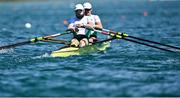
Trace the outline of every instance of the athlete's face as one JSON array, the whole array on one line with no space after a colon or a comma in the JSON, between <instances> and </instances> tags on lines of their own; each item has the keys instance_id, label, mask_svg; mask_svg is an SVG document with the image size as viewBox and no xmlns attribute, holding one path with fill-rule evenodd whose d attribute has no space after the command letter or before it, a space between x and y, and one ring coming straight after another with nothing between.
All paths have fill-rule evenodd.
<instances>
[{"instance_id":1,"label":"athlete's face","mask_svg":"<svg viewBox=\"0 0 180 98\"><path fill-rule=\"evenodd\" d=\"M89 9L85 9L85 15L89 16L90 14L91 16L91 11L93 10Z\"/></svg>"},{"instance_id":2,"label":"athlete's face","mask_svg":"<svg viewBox=\"0 0 180 98\"><path fill-rule=\"evenodd\" d=\"M82 18L84 15L84 10L79 10L81 9L75 11L75 13L77 18Z\"/></svg>"}]
</instances>

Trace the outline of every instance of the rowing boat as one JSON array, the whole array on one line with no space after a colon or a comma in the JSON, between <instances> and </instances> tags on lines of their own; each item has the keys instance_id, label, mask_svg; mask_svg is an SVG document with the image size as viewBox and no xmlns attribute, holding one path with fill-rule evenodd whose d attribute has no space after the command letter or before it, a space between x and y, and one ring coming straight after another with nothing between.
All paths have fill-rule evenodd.
<instances>
[{"instance_id":1,"label":"rowing boat","mask_svg":"<svg viewBox=\"0 0 180 98\"><path fill-rule=\"evenodd\" d=\"M51 56L54 57L67 57L77 55L83 55L92 53L101 51L105 51L109 46L110 48L110 42L105 42L101 43L97 43L92 45L90 45L80 48L76 47L69 47L61 48L60 50L54 51L51 53Z\"/></svg>"}]
</instances>

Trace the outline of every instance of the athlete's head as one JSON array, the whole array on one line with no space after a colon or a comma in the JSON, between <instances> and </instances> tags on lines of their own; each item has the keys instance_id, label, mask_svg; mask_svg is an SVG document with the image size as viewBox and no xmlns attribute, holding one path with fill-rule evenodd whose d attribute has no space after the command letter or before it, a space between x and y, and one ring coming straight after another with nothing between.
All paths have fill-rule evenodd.
<instances>
[{"instance_id":1,"label":"athlete's head","mask_svg":"<svg viewBox=\"0 0 180 98\"><path fill-rule=\"evenodd\" d=\"M75 10L76 17L80 19L82 19L84 15L84 8L82 4L76 4L75 7L74 11Z\"/></svg>"},{"instance_id":2,"label":"athlete's head","mask_svg":"<svg viewBox=\"0 0 180 98\"><path fill-rule=\"evenodd\" d=\"M86 1L83 5L85 11L85 15L87 15L87 16L91 15L92 10L92 6L91 3L87 2Z\"/></svg>"}]
</instances>

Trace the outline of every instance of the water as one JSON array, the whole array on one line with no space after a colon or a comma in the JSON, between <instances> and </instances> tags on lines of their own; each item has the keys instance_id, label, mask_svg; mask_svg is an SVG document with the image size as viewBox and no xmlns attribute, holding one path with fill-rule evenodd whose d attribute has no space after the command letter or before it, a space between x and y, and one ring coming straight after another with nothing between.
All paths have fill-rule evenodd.
<instances>
[{"instance_id":1,"label":"water","mask_svg":"<svg viewBox=\"0 0 180 98\"><path fill-rule=\"evenodd\" d=\"M53 58L49 56L50 52L57 49L63 45L43 43L34 44L18 47L14 49L0 51L0 96L85 96L154 96L180 96L180 57L179 53L175 54L166 52L129 42L122 40L114 40L112 43L110 48L104 53L98 53L80 56L74 56L66 58ZM94 12L100 16L105 28L109 28L118 31L126 32L131 35L156 41L177 46L180 46L180 30L179 26L180 14L180 2L178 1L155 2L147 1L131 1L107 0L103 1L99 0L100 1L93 1ZM0 41L1 45L5 45L25 40L34 37L48 35L63 31L66 28L63 24L63 20L73 17L72 5L78 2L68 0L67 1L33 2L0 3ZM32 23L32 29L25 28L26 23ZM63 39L68 39L70 36L59 37Z\"/></svg>"}]
</instances>

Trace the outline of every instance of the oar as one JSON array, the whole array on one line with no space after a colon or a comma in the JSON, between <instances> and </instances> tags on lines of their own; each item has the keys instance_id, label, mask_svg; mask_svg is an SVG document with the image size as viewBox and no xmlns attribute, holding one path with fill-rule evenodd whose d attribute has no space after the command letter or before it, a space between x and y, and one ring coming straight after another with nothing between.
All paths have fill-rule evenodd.
<instances>
[{"instance_id":1,"label":"oar","mask_svg":"<svg viewBox=\"0 0 180 98\"><path fill-rule=\"evenodd\" d=\"M147 46L158 49L169 52L176 52L174 51L163 48L155 46L141 42L134 40L126 38L121 38L124 40L136 43Z\"/></svg>"},{"instance_id":2,"label":"oar","mask_svg":"<svg viewBox=\"0 0 180 98\"><path fill-rule=\"evenodd\" d=\"M180 47L172 46L173 45L168 45L161 43L149 40L145 39L132 36L128 35L129 36L125 36L127 37L139 40L151 43L160 45L168 47L175 49L176 49L180 50ZM104 31L110 32L116 34L117 32L106 29L101 29Z\"/></svg>"},{"instance_id":3,"label":"oar","mask_svg":"<svg viewBox=\"0 0 180 98\"><path fill-rule=\"evenodd\" d=\"M72 33L68 31L64 33L59 33L47 36L41 37L36 37L26 41L20 42L14 44L2 46L1 45L0 50L5 49L14 48L15 47L24 45L37 42L37 41L41 41L46 39L53 38L59 36L66 35L64 34L68 34Z\"/></svg>"},{"instance_id":4,"label":"oar","mask_svg":"<svg viewBox=\"0 0 180 98\"><path fill-rule=\"evenodd\" d=\"M101 43L111 41L117 38L113 37L108 39L95 42L93 44Z\"/></svg>"},{"instance_id":5,"label":"oar","mask_svg":"<svg viewBox=\"0 0 180 98\"><path fill-rule=\"evenodd\" d=\"M64 35L74 33L68 30L67 30L63 33L59 33L47 36L43 37L44 38L52 38Z\"/></svg>"},{"instance_id":6,"label":"oar","mask_svg":"<svg viewBox=\"0 0 180 98\"><path fill-rule=\"evenodd\" d=\"M0 50L5 49L11 48L24 45L31 43L32 43L31 40L26 41L20 42L14 44L3 46L0 47Z\"/></svg>"},{"instance_id":7,"label":"oar","mask_svg":"<svg viewBox=\"0 0 180 98\"><path fill-rule=\"evenodd\" d=\"M61 40L53 39L45 39L41 41L45 42L58 43L59 44L70 45L70 41Z\"/></svg>"},{"instance_id":8,"label":"oar","mask_svg":"<svg viewBox=\"0 0 180 98\"><path fill-rule=\"evenodd\" d=\"M118 32L117 33L113 31L104 29L102 31L100 30L93 30L95 31L105 35L109 35L113 37L113 38L117 38L120 39L120 38L128 41L136 43L147 46L158 49L170 52L176 52L174 51L163 48L155 46L141 42L131 39L130 39L125 38L129 36L130 35L122 33ZM107 32L102 32L105 31Z\"/></svg>"},{"instance_id":9,"label":"oar","mask_svg":"<svg viewBox=\"0 0 180 98\"><path fill-rule=\"evenodd\" d=\"M145 39L140 38L128 35L130 36L127 37L133 38L138 40L145 41L151 43L160 45L172 48L180 50L180 47L173 46L164 44L158 42L152 41Z\"/></svg>"}]
</instances>

